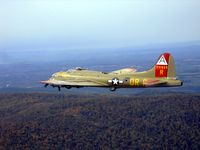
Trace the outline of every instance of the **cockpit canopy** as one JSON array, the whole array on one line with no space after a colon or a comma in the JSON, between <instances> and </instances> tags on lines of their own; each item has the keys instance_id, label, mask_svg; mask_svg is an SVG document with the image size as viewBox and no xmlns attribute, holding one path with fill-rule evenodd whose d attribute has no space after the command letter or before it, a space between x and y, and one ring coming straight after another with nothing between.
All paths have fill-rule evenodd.
<instances>
[{"instance_id":1,"label":"cockpit canopy","mask_svg":"<svg viewBox=\"0 0 200 150\"><path fill-rule=\"evenodd\" d=\"M75 67L77 68L67 70L66 72L71 72L69 73L77 71L87 70L87 69L79 67Z\"/></svg>"},{"instance_id":2,"label":"cockpit canopy","mask_svg":"<svg viewBox=\"0 0 200 150\"><path fill-rule=\"evenodd\" d=\"M76 71L87 70L85 68L77 67L75 69Z\"/></svg>"}]
</instances>

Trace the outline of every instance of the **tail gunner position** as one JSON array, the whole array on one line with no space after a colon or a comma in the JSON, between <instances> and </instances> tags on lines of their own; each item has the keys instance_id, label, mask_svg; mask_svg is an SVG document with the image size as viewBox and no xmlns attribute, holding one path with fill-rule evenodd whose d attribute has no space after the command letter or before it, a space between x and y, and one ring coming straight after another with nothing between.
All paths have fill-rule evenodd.
<instances>
[{"instance_id":1,"label":"tail gunner position","mask_svg":"<svg viewBox=\"0 0 200 150\"><path fill-rule=\"evenodd\" d=\"M102 72L84 69L79 67L71 70L54 73L50 79L46 81L41 81L40 83L44 84L45 88L49 85L53 87L57 87L59 91L64 87L65 88L69 89L73 87L79 88L82 87L99 87L110 88L111 91L115 91L118 88L136 88L159 87L171 87L182 86L183 82L177 79L176 74L176 72L174 60L171 54L169 53L163 53L159 58L154 66L150 70L141 72L137 72L134 68L126 68L106 73L107 72Z\"/></svg>"}]
</instances>

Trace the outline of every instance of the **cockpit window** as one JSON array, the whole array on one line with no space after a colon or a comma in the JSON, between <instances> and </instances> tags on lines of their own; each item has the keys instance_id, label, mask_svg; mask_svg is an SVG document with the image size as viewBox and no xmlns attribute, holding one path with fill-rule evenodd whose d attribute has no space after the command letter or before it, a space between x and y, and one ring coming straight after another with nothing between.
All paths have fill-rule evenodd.
<instances>
[{"instance_id":1,"label":"cockpit window","mask_svg":"<svg viewBox=\"0 0 200 150\"><path fill-rule=\"evenodd\" d=\"M74 68L76 69L70 69L65 72L73 72L77 71L86 70L86 69L79 67Z\"/></svg>"},{"instance_id":2,"label":"cockpit window","mask_svg":"<svg viewBox=\"0 0 200 150\"><path fill-rule=\"evenodd\" d=\"M83 70L87 70L85 69L80 67L76 67L75 70L79 71Z\"/></svg>"},{"instance_id":3,"label":"cockpit window","mask_svg":"<svg viewBox=\"0 0 200 150\"><path fill-rule=\"evenodd\" d=\"M106 72L100 72L103 74L109 74Z\"/></svg>"}]
</instances>

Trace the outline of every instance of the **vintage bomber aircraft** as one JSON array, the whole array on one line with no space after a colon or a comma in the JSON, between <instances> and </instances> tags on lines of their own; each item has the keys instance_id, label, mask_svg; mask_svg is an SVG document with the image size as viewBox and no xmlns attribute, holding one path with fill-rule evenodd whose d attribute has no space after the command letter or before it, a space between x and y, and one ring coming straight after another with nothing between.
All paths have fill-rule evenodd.
<instances>
[{"instance_id":1,"label":"vintage bomber aircraft","mask_svg":"<svg viewBox=\"0 0 200 150\"><path fill-rule=\"evenodd\" d=\"M132 68L126 68L119 70L106 73L107 72L102 72L84 69L79 67L75 69L54 73L50 79L46 81L41 81L40 83L44 84L45 88L49 85L53 87L58 87L59 92L60 91L62 87L69 89L72 87L80 88L81 87L105 87L110 88L111 91L115 91L118 88L134 88L157 87L169 87L182 86L183 82L177 79L176 74L174 59L170 53L163 53L159 58L153 68L147 71L139 72Z\"/></svg>"}]
</instances>

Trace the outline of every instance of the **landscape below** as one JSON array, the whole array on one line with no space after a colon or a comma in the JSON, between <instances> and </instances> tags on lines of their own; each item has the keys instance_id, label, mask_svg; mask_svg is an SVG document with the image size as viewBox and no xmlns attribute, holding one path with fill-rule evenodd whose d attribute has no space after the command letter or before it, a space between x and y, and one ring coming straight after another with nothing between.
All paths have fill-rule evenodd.
<instances>
[{"instance_id":1,"label":"landscape below","mask_svg":"<svg viewBox=\"0 0 200 150\"><path fill-rule=\"evenodd\" d=\"M95 50L86 51L82 50L75 50L71 51L63 50L35 50L31 51L23 50L20 51L16 50L0 51L0 58L0 149L200 149L200 79L200 55L198 55L200 47L200 41L195 42L159 45L140 48L127 48ZM112 93L108 89L100 88L63 89L59 93L57 88L48 87L44 88L39 81L48 79L54 73L58 71L74 68L79 66L88 69L108 72L128 67L136 68L139 71L149 70L155 62L157 57L164 52L170 52L175 58L177 73L178 76L184 83L182 87L173 88L119 89Z\"/></svg>"},{"instance_id":2,"label":"landscape below","mask_svg":"<svg viewBox=\"0 0 200 150\"><path fill-rule=\"evenodd\" d=\"M162 149L200 149L200 94L171 93L151 94L124 95L104 94L91 94L36 93L0 93L0 148L11 149L23 149L27 148L34 149L106 149Z\"/></svg>"}]
</instances>

